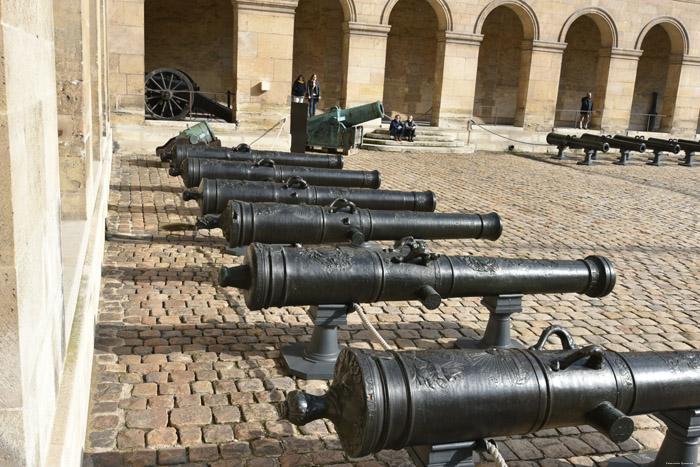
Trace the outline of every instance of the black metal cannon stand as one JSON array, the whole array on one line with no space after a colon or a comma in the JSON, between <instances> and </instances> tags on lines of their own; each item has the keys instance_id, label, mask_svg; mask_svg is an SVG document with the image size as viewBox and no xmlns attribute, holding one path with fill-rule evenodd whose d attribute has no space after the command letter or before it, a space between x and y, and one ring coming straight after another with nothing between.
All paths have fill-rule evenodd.
<instances>
[{"instance_id":1,"label":"black metal cannon stand","mask_svg":"<svg viewBox=\"0 0 700 467\"><path fill-rule=\"evenodd\" d=\"M319 305L310 307L308 313L313 320L314 327L310 342L292 344L281 349L282 361L292 375L308 380L328 380L333 378L334 367L338 356L343 347L338 344L337 326L347 324L347 314L353 311L353 304L348 305Z\"/></svg>"},{"instance_id":2,"label":"black metal cannon stand","mask_svg":"<svg viewBox=\"0 0 700 467\"><path fill-rule=\"evenodd\" d=\"M557 156L553 156L552 159L563 160L567 160L570 159L563 155L565 150L567 146L561 144L557 146L558 152Z\"/></svg>"},{"instance_id":3,"label":"black metal cannon stand","mask_svg":"<svg viewBox=\"0 0 700 467\"><path fill-rule=\"evenodd\" d=\"M654 157L652 161L647 163L646 165L661 166L661 155L663 151L655 150L654 153Z\"/></svg>"},{"instance_id":4,"label":"black metal cannon stand","mask_svg":"<svg viewBox=\"0 0 700 467\"><path fill-rule=\"evenodd\" d=\"M689 167L693 167L694 165L692 162L692 158L695 152L691 151L686 151L685 154L686 154L684 160L681 162L679 162L679 165Z\"/></svg>"},{"instance_id":5,"label":"black metal cannon stand","mask_svg":"<svg viewBox=\"0 0 700 467\"><path fill-rule=\"evenodd\" d=\"M583 161L579 161L576 165L585 165L589 166L591 165L595 165L592 161L592 159L597 159L597 152L599 151L592 149L586 149L585 152L585 157Z\"/></svg>"},{"instance_id":6,"label":"black metal cannon stand","mask_svg":"<svg viewBox=\"0 0 700 467\"><path fill-rule=\"evenodd\" d=\"M418 467L474 467L473 456L473 452L476 448L476 441L467 441L465 442L455 443L440 445L428 445L408 447L406 449L411 458Z\"/></svg>"},{"instance_id":7,"label":"black metal cannon stand","mask_svg":"<svg viewBox=\"0 0 700 467\"><path fill-rule=\"evenodd\" d=\"M462 338L455 341L455 347L462 349L510 348L525 348L521 344L511 339L511 322L510 318L512 314L522 311L522 294L502 294L504 295L490 296L483 297L481 302L490 312L489 318L486 329L482 338L478 341L467 338Z\"/></svg>"},{"instance_id":8,"label":"black metal cannon stand","mask_svg":"<svg viewBox=\"0 0 700 467\"><path fill-rule=\"evenodd\" d=\"M656 415L667 425L668 429L659 452L642 453L611 459L608 464L611 467L619 467L642 466L654 467L677 466L697 466L698 456L698 446L700 438L700 409L691 409L665 412Z\"/></svg>"},{"instance_id":9,"label":"black metal cannon stand","mask_svg":"<svg viewBox=\"0 0 700 467\"><path fill-rule=\"evenodd\" d=\"M629 160L630 150L622 150L620 153L620 158L618 161L614 161L613 164L618 165L628 165L627 162Z\"/></svg>"}]
</instances>

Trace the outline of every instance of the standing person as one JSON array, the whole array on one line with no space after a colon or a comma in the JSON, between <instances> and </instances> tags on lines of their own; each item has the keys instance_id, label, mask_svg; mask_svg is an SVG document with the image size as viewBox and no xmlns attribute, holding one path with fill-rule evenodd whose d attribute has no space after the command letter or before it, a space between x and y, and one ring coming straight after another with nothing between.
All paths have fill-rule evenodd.
<instances>
[{"instance_id":1,"label":"standing person","mask_svg":"<svg viewBox=\"0 0 700 467\"><path fill-rule=\"evenodd\" d=\"M406 122L404 124L403 136L407 138L409 142L413 142L415 136L415 132L417 127L416 123L413 120L413 116L409 115Z\"/></svg>"},{"instance_id":2,"label":"standing person","mask_svg":"<svg viewBox=\"0 0 700 467\"><path fill-rule=\"evenodd\" d=\"M401 141L401 137L403 133L404 126L400 119L400 115L398 113L390 124L390 136L393 137L394 141Z\"/></svg>"},{"instance_id":3,"label":"standing person","mask_svg":"<svg viewBox=\"0 0 700 467\"><path fill-rule=\"evenodd\" d=\"M580 120L577 124L577 128L589 129L588 128L593 105L592 93L588 92L586 96L581 99Z\"/></svg>"},{"instance_id":4,"label":"standing person","mask_svg":"<svg viewBox=\"0 0 700 467\"><path fill-rule=\"evenodd\" d=\"M293 84L292 88L292 92L293 102L298 103L303 103L303 100L306 93L306 83L304 79L303 75L299 75Z\"/></svg>"},{"instance_id":5,"label":"standing person","mask_svg":"<svg viewBox=\"0 0 700 467\"><path fill-rule=\"evenodd\" d=\"M315 116L318 101L321 97L321 92L320 83L318 82L317 75L314 73L308 81L307 86L307 96L309 100L309 117Z\"/></svg>"}]
</instances>

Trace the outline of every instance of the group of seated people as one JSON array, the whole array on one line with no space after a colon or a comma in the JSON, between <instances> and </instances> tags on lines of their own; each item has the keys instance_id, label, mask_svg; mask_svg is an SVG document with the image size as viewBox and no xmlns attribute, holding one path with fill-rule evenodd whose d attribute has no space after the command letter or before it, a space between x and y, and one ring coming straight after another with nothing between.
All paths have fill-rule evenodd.
<instances>
[{"instance_id":1,"label":"group of seated people","mask_svg":"<svg viewBox=\"0 0 700 467\"><path fill-rule=\"evenodd\" d=\"M402 122L400 115L397 114L391 122L390 127L390 135L394 141L402 141L402 137L407 139L407 141L412 142L414 141L415 133L417 125L413 120L413 115L409 116L406 122Z\"/></svg>"}]
</instances>

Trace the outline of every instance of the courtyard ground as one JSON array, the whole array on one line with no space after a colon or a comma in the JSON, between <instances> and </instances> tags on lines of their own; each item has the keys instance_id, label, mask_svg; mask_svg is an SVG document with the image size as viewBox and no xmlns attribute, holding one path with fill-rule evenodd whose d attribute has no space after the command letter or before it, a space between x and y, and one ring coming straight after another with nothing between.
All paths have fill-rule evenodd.
<instances>
[{"instance_id":1,"label":"courtyard ground","mask_svg":"<svg viewBox=\"0 0 700 467\"><path fill-rule=\"evenodd\" d=\"M248 311L238 290L218 287L216 279L219 266L239 264L242 258L221 253L225 243L220 231L182 231L183 224L193 224L199 209L194 201L182 202L182 180L169 176L155 155L118 154L114 156L108 224L109 236L104 258L102 299L97 323L91 404L84 456L84 466L141 465L289 466L302 465L413 466L406 452L385 451L363 459L347 459L330 424L319 420L299 429L279 417L276 404L295 388L323 394L329 383L291 378L280 363L279 347L311 338L311 322L304 307L273 308L263 311ZM523 344L533 345L543 329L555 323L567 327L579 345L594 343L615 351L700 350L700 169L677 166L675 157L666 159L664 168L647 166L639 155L624 167L610 164L616 157L607 154L598 166L580 167L573 161L553 161L550 156L489 153L462 155L362 152L346 158L346 169L380 169L383 179L382 189L435 191L440 212L499 213L504 223L504 233L498 241L454 240L428 242L436 253L576 260L595 253L609 258L617 268L617 285L609 296L598 299L573 294L525 296L523 312L513 317L513 336ZM659 448L665 427L652 416L635 417L636 430L631 439L617 445L587 426L542 431L531 435L499 439L498 446L510 466L603 465L613 456ZM363 307L386 340L396 349L451 348L456 338L482 334L489 314L477 298L446 299L438 310L427 311L413 302L377 303ZM341 344L380 349L353 313L339 333ZM487 454L478 463L491 462Z\"/></svg>"}]
</instances>

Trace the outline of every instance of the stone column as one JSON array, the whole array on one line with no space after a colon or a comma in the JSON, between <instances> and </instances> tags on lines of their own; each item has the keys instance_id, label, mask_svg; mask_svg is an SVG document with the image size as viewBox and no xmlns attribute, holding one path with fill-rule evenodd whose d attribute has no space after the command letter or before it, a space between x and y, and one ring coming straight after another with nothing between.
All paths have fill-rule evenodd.
<instances>
[{"instance_id":1,"label":"stone column","mask_svg":"<svg viewBox=\"0 0 700 467\"><path fill-rule=\"evenodd\" d=\"M683 137L692 140L697 132L700 104L700 56L685 56L680 60L679 75L675 103L675 108L672 113L673 115L670 131L676 137ZM666 103L667 99L665 96L664 103L664 114L666 114ZM667 97L669 94L668 83L667 85ZM668 81L671 79L671 74L669 73Z\"/></svg>"},{"instance_id":2,"label":"stone column","mask_svg":"<svg viewBox=\"0 0 700 467\"><path fill-rule=\"evenodd\" d=\"M553 128L557 101L563 54L567 43L534 40L523 42L517 106L514 125L537 131L549 131Z\"/></svg>"},{"instance_id":3,"label":"stone column","mask_svg":"<svg viewBox=\"0 0 700 467\"><path fill-rule=\"evenodd\" d=\"M238 121L240 126L246 129L268 128L278 122L283 116L289 116L292 75L294 28L294 14L297 4L297 0L265 0L261 1L241 0L233 0L234 24L234 86L235 90L234 121Z\"/></svg>"},{"instance_id":4,"label":"stone column","mask_svg":"<svg viewBox=\"0 0 700 467\"><path fill-rule=\"evenodd\" d=\"M600 110L599 123L601 128L604 132L612 134L626 131L629 126L638 63L642 54L641 50L613 48L601 51L598 66L598 79L594 99L595 109Z\"/></svg>"},{"instance_id":5,"label":"stone column","mask_svg":"<svg viewBox=\"0 0 700 467\"><path fill-rule=\"evenodd\" d=\"M53 3L54 13L54 22L58 124L62 216L66 219L86 219L88 207L86 191L91 189L92 125L90 110L92 105L90 65L89 6L81 0L58 0Z\"/></svg>"},{"instance_id":6,"label":"stone column","mask_svg":"<svg viewBox=\"0 0 700 467\"><path fill-rule=\"evenodd\" d=\"M432 118L431 124L445 128L464 128L473 115L473 111L479 51L480 45L483 39L483 35L468 34L447 31L438 32Z\"/></svg>"},{"instance_id":7,"label":"stone column","mask_svg":"<svg viewBox=\"0 0 700 467\"><path fill-rule=\"evenodd\" d=\"M145 47L144 36L144 0L108 0L108 43L110 105L113 123L141 123L145 120L144 101Z\"/></svg>"},{"instance_id":8,"label":"stone column","mask_svg":"<svg viewBox=\"0 0 700 467\"><path fill-rule=\"evenodd\" d=\"M343 65L344 69L342 82L340 104L342 108L346 108L383 100L386 54L388 35L391 27L388 25L347 22L343 24L344 37L343 42Z\"/></svg>"}]
</instances>

